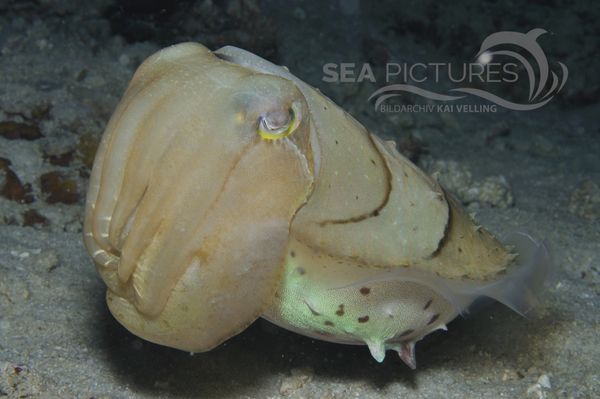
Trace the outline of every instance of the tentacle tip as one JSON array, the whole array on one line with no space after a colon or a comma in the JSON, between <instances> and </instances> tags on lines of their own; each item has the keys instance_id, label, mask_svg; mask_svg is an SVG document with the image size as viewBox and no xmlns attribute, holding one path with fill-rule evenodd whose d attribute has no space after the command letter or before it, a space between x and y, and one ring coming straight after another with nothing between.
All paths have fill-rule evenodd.
<instances>
[{"instance_id":1,"label":"tentacle tip","mask_svg":"<svg viewBox=\"0 0 600 399\"><path fill-rule=\"evenodd\" d=\"M406 342L401 344L400 349L398 352L400 358L410 369L415 370L417 365L416 361L415 350L415 342Z\"/></svg>"},{"instance_id":2,"label":"tentacle tip","mask_svg":"<svg viewBox=\"0 0 600 399\"><path fill-rule=\"evenodd\" d=\"M382 363L385 358L385 354L386 350L384 343L381 341L367 341L366 343L372 356L378 363Z\"/></svg>"},{"instance_id":3,"label":"tentacle tip","mask_svg":"<svg viewBox=\"0 0 600 399\"><path fill-rule=\"evenodd\" d=\"M417 366L415 352L415 341L408 342L397 343L390 345L390 349L391 349L397 352L400 358L410 369L415 370Z\"/></svg>"}]
</instances>

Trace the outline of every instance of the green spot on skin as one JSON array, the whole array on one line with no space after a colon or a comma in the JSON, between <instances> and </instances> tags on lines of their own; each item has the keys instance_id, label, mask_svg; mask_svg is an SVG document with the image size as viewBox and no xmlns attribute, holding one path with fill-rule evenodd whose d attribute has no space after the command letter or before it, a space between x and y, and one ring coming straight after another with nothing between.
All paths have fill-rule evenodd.
<instances>
[{"instance_id":1,"label":"green spot on skin","mask_svg":"<svg viewBox=\"0 0 600 399\"><path fill-rule=\"evenodd\" d=\"M437 324L447 316L441 307L445 302L433 292L412 283L402 282L391 284L386 281L373 282L368 285L353 285L331 288L331 282L319 275L321 269L310 264L318 259L303 259L303 253L297 250L294 257L289 253L286 263L283 279L279 290L278 317L279 324L298 332L318 338L341 343L366 343L376 361L383 361L386 348L395 350L407 359L411 360L410 344L429 332L435 329Z\"/></svg>"},{"instance_id":2,"label":"green spot on skin","mask_svg":"<svg viewBox=\"0 0 600 399\"><path fill-rule=\"evenodd\" d=\"M297 254L293 259L290 255L287 260L283 282L280 291L280 314L284 321L297 329L309 331L327 333L343 342L351 341L356 342L377 341L384 342L394 334L394 329L382 323L384 317L376 318L370 312L370 304L365 299L365 289L350 288L332 291L329 287L325 286L309 272L301 273ZM386 322L390 319L385 315Z\"/></svg>"}]
</instances>

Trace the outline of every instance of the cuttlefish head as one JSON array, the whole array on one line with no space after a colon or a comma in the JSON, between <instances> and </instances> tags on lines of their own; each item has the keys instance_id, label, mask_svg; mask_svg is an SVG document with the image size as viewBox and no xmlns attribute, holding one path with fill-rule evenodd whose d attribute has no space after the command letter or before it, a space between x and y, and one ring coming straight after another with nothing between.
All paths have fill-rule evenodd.
<instances>
[{"instance_id":1,"label":"cuttlefish head","mask_svg":"<svg viewBox=\"0 0 600 399\"><path fill-rule=\"evenodd\" d=\"M188 43L166 49L149 58L137 71L107 128L94 165L88 196L85 225L85 241L108 288L107 299L111 312L130 331L150 341L190 351L208 350L240 331L262 314L273 297L282 273L291 220L311 193L316 166L311 143L311 125L308 104L294 83L281 77L259 73L220 59L202 46Z\"/></svg>"}]
</instances>

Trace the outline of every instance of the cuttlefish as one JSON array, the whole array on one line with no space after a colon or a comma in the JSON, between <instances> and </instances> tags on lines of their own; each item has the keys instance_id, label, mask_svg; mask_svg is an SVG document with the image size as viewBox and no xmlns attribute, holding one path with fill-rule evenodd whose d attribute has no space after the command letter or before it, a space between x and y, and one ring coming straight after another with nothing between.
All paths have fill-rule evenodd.
<instances>
[{"instance_id":1,"label":"cuttlefish","mask_svg":"<svg viewBox=\"0 0 600 399\"><path fill-rule=\"evenodd\" d=\"M95 159L88 192L84 230L85 243L107 287L106 299L112 315L133 334L156 343L192 352L208 351L244 329L259 317L304 335L333 342L366 345L379 363L391 349L411 368L415 367L414 343L466 311L478 297L490 297L525 315L534 305L549 264L546 247L525 234L514 234L502 243L481 226L476 225L451 195L397 151L394 145L374 135L332 101L288 71L246 51L228 46L212 52L200 44L184 43L166 48L148 58L137 70L106 129Z\"/></svg>"}]
</instances>

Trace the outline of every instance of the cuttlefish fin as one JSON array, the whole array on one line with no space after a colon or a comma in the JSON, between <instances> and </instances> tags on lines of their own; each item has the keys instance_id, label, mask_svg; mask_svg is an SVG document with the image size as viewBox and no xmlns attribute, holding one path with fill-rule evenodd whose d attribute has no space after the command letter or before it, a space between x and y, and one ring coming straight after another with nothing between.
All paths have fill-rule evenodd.
<instances>
[{"instance_id":1,"label":"cuttlefish fin","mask_svg":"<svg viewBox=\"0 0 600 399\"><path fill-rule=\"evenodd\" d=\"M413 370L416 370L415 344L414 340L409 342L404 342L396 344L390 345L390 349L391 349L397 352L400 358L407 366Z\"/></svg>"},{"instance_id":2,"label":"cuttlefish fin","mask_svg":"<svg viewBox=\"0 0 600 399\"><path fill-rule=\"evenodd\" d=\"M372 356L376 361L380 363L384 361L386 349L385 344L383 341L379 340L370 340L366 342L366 343Z\"/></svg>"}]
</instances>

